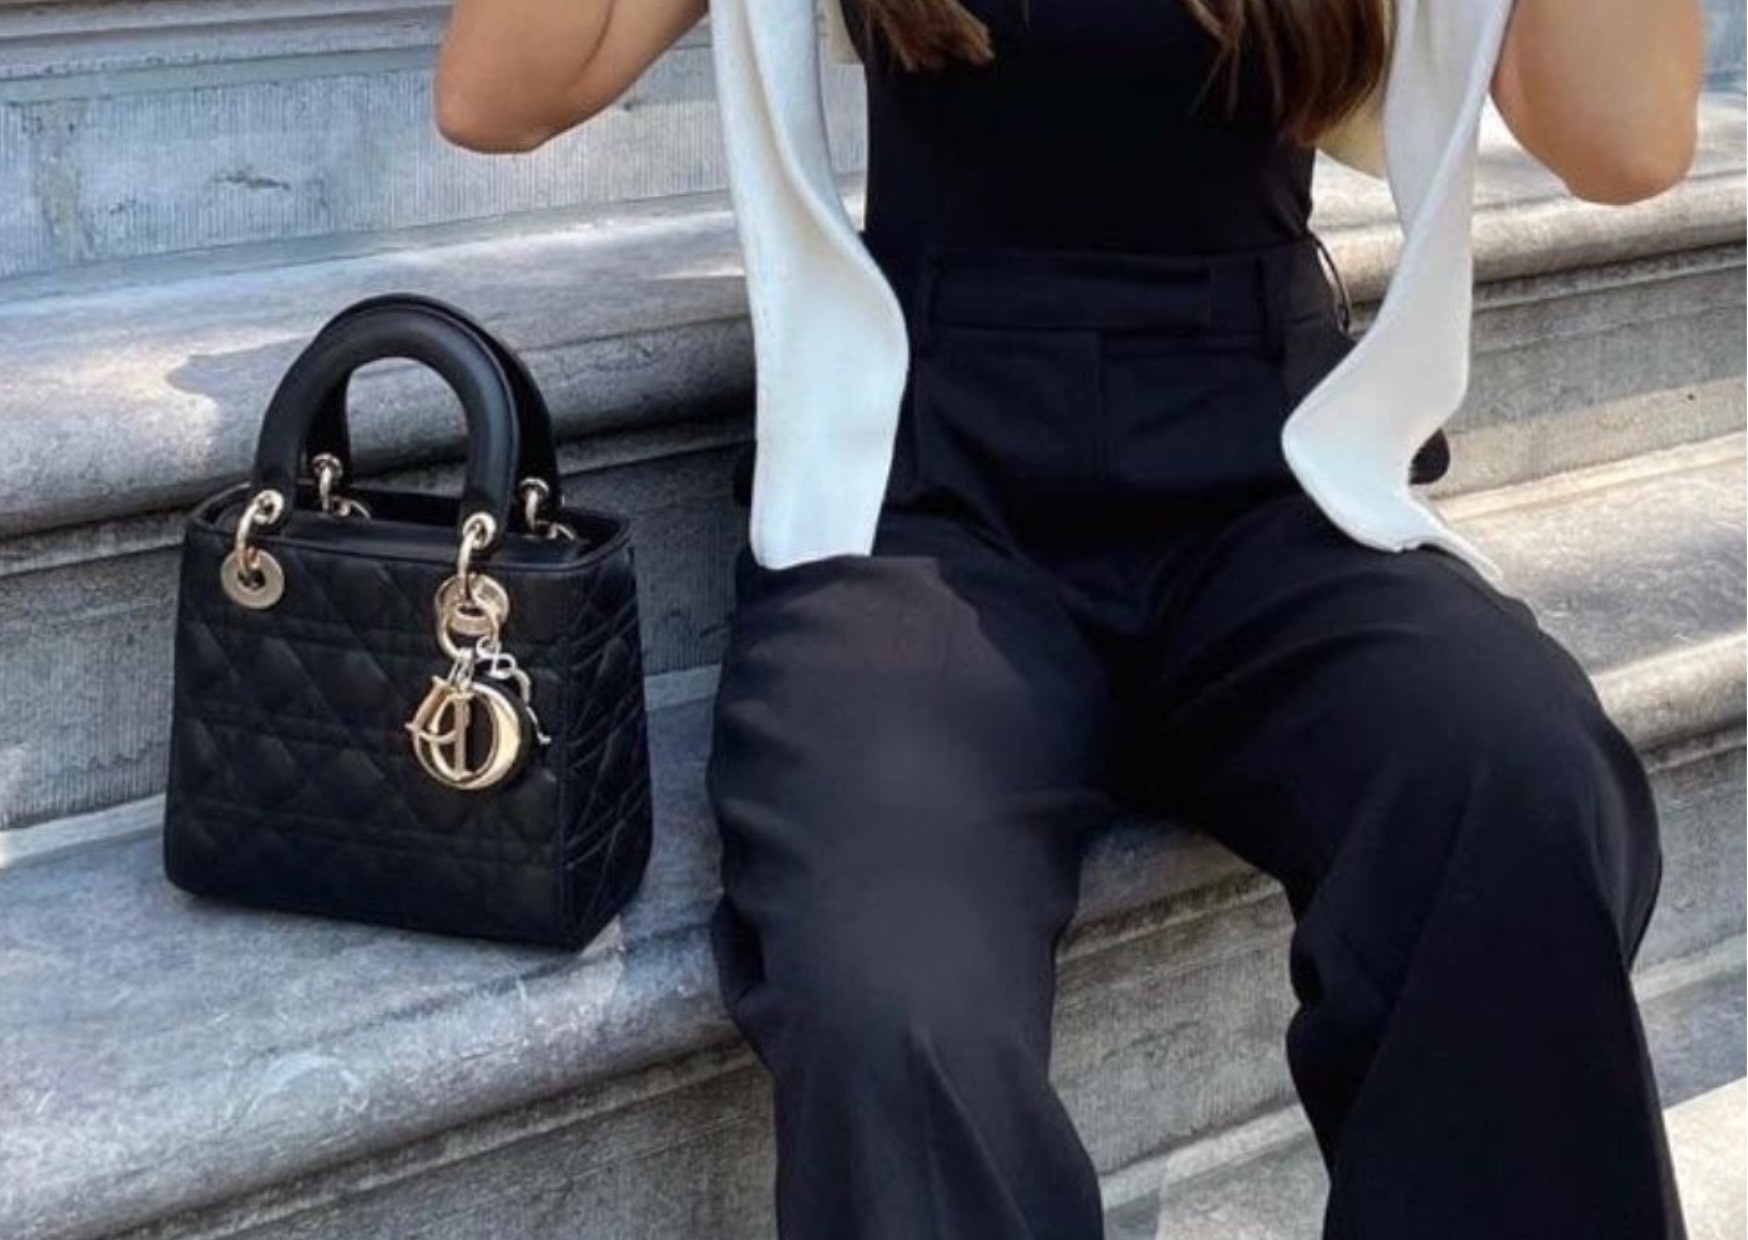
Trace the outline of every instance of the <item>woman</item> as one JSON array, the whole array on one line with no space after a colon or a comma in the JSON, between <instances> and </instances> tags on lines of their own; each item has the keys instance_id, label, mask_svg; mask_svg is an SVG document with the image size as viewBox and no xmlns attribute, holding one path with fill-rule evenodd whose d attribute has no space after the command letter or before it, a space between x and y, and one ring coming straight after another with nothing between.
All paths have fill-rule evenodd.
<instances>
[{"instance_id":1,"label":"woman","mask_svg":"<svg viewBox=\"0 0 1748 1240\"><path fill-rule=\"evenodd\" d=\"M1425 413L1364 422L1365 380L1393 364L1400 393L1424 354L1435 418L1461 394L1469 269L1454 213L1423 223L1462 188L1462 166L1406 147L1391 152L1416 219L1402 263L1412 292L1443 287L1447 320L1396 313L1389 360L1358 366L1386 316L1358 344L1342 330L1308 222L1313 148L1375 108L1388 73L1396 99L1434 90L1411 70L1439 10L1367 0L826 0L866 67L870 143L866 226L847 245L806 84L814 29L792 0L717 0L717 64L760 361L760 435L708 775L723 842L723 894L711 926L724 1001L775 1083L778 1223L785 1240L1095 1240L1102 1228L1097 1175L1047 1077L1055 952L1074 908L1086 832L1133 808L1196 824L1281 882L1295 917L1287 1059L1330 1174L1329 1238L1681 1237L1683 1228L1629 973L1661 880L1658 826L1646 772L1575 659L1482 572L1486 558L1433 520L1394 530L1328 476L1413 428L1418 482L1444 469ZM1475 36L1493 99L1523 145L1581 198L1623 204L1661 192L1688 168L1703 60L1695 5L1627 0L1518 0L1509 24ZM477 150L527 150L606 107L705 10L699 0L459 0L436 78L440 127ZM1333 393L1352 419L1291 460L1290 415ZM896 322L904 360L892 426L842 409L880 411L882 326ZM863 259L875 262L883 296L856 320ZM1396 143L1425 132L1399 102Z\"/></svg>"}]
</instances>

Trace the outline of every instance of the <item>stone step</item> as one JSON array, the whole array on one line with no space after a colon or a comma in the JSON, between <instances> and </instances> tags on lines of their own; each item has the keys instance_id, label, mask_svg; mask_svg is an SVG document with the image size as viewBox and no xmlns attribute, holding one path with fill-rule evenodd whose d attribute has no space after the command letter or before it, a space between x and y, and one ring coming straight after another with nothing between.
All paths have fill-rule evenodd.
<instances>
[{"instance_id":1,"label":"stone step","mask_svg":"<svg viewBox=\"0 0 1748 1240\"><path fill-rule=\"evenodd\" d=\"M611 109L533 152L509 156L476 155L445 142L433 123L430 74L449 6L424 0L63 0L24 7L0 3L0 166L23 174L0 179L0 290L37 291L155 280L167 272L285 265L339 255L405 249L450 234L487 235L539 225L541 218L581 219L628 204L722 191L725 183L706 21L679 39ZM850 130L860 103L852 73L839 68L829 75L831 108L839 130Z\"/></svg>"},{"instance_id":2,"label":"stone step","mask_svg":"<svg viewBox=\"0 0 1748 1240\"><path fill-rule=\"evenodd\" d=\"M1106 1201L1105 1240L1319 1240L1329 1180L1302 1112L1294 1107L1274 1112L1105 1178L1101 1185ZM1665 1116L1689 1240L1740 1240L1748 1232L1740 1158L1748 1136L1748 1078L1743 1078L1743 942L1738 937L1700 963L1708 976L1644 1003L1648 1033L1665 1105ZM1699 1020L1700 1037L1671 1017Z\"/></svg>"},{"instance_id":3,"label":"stone step","mask_svg":"<svg viewBox=\"0 0 1748 1240\"><path fill-rule=\"evenodd\" d=\"M1676 1170L1691 1240L1737 1240L1748 1233L1748 1203L1742 1173L1742 1151L1748 1144L1748 1123L1744 1122L1748 1090L1741 1081L1725 1086L1676 1107L1667 1119L1676 1160Z\"/></svg>"},{"instance_id":4,"label":"stone step","mask_svg":"<svg viewBox=\"0 0 1748 1240\"><path fill-rule=\"evenodd\" d=\"M716 842L702 785L711 687L706 673L682 673L654 680L657 842L645 888L590 951L572 956L232 908L183 896L162 881L150 805L135 814L136 837L41 852L0 873L0 1166L0 1234L55 1240L96 1237L403 1238L415 1216L424 1235L769 1237L771 1153L767 1080L720 1010L703 924L716 894ZM1661 995L1713 978L1710 962L1743 934L1744 440L1738 435L1641 458L1637 465L1547 481L1464 520L1550 630L1572 648L1648 761L1665 827L1668 875L1640 960L1643 982ZM1053 1074L1099 1168L1107 1177L1293 1102L1279 1044L1290 1010L1284 954L1290 919L1277 888L1187 824L1127 820L1097 834L1087 861L1079 913L1062 949Z\"/></svg>"},{"instance_id":5,"label":"stone step","mask_svg":"<svg viewBox=\"0 0 1748 1240\"><path fill-rule=\"evenodd\" d=\"M292 356L326 317L353 299L399 287L434 293L470 308L523 352L553 402L571 496L628 512L641 550L645 656L652 672L707 666L719 657L729 590L725 569L744 536L745 512L731 503L732 462L751 434L752 353L732 218L723 204L682 210L667 206L520 236L0 303L0 533L0 680L17 688L0 730L10 774L0 833L149 797L162 787L176 546L183 508L246 471L264 403ZM1451 424L1454 467L1427 491L1438 500L1738 430L1743 426L1743 102L1719 96L1707 104L1704 152L1687 182L1651 202L1614 210L1575 202L1500 134L1489 133L1478 198L1478 306L1472 395ZM355 386L357 464L363 473L412 485L454 488L461 424L448 394L428 373L393 363L368 368ZM1331 247L1366 319L1394 260L1397 233L1384 187L1332 168L1319 201Z\"/></svg>"},{"instance_id":6,"label":"stone step","mask_svg":"<svg viewBox=\"0 0 1748 1240\"><path fill-rule=\"evenodd\" d=\"M0 3L0 167L17 174L0 179L0 301L38 289L156 280L167 270L279 265L428 244L436 236L525 230L543 218L573 220L633 204L722 192L725 181L706 20L682 37L610 109L532 153L483 157L444 143L432 124L430 74L448 6L425 0L6 0ZM863 94L859 70L821 58L825 110L838 169L856 176L865 165ZM1743 37L1739 7L1730 0L1707 0L1710 83L1740 92Z\"/></svg>"}]
</instances>

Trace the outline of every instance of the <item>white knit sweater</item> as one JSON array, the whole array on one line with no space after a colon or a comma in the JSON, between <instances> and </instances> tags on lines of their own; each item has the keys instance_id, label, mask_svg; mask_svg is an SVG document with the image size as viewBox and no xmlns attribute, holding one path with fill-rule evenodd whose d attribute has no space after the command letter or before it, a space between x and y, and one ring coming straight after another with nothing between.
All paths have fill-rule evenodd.
<instances>
[{"instance_id":1,"label":"white knit sweater","mask_svg":"<svg viewBox=\"0 0 1748 1240\"><path fill-rule=\"evenodd\" d=\"M783 568L824 556L870 552L890 468L910 353L903 311L848 214L832 174L821 91L817 0L710 0L713 55L732 201L741 242L756 358L756 457L748 529L753 557L766 568ZM1471 229L1477 133L1513 0L1394 0L1394 53L1369 135L1363 123L1323 145L1335 157L1387 180L1404 242L1376 316L1353 349L1298 401L1281 428L1282 454L1303 488L1334 525L1362 544L1389 551L1433 543L1465 559L1498 585L1500 567L1409 487L1412 455L1459 407L1468 384L1473 271ZM829 34L838 59L854 57L835 0L825 0Z\"/></svg>"}]
</instances>

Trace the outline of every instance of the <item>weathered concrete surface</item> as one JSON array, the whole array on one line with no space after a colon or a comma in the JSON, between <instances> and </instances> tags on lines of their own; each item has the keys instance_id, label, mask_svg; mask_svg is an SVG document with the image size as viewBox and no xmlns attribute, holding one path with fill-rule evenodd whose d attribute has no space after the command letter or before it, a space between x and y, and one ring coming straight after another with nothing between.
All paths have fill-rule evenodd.
<instances>
[{"instance_id":1,"label":"weathered concrete surface","mask_svg":"<svg viewBox=\"0 0 1748 1240\"><path fill-rule=\"evenodd\" d=\"M1748 612L1740 570L1741 547L1732 547L1744 503L1743 434L1739 433L1635 457L1628 460L1494 491L1442 500L1441 511L1493 551L1507 574L1506 591L1533 595L1541 621L1594 665L1621 666L1658 655L1675 643L1685 649L1702 636L1732 631L1723 618Z\"/></svg>"},{"instance_id":2,"label":"weathered concrete surface","mask_svg":"<svg viewBox=\"0 0 1748 1240\"><path fill-rule=\"evenodd\" d=\"M1742 92L1745 85L1745 36L1748 32L1748 11L1732 0L1707 0L1704 5L1707 27L1706 41L1708 56L1708 84L1716 89Z\"/></svg>"},{"instance_id":3,"label":"weathered concrete surface","mask_svg":"<svg viewBox=\"0 0 1748 1240\"><path fill-rule=\"evenodd\" d=\"M1744 1152L1748 1144L1748 1082L1740 1080L1676 1107L1667 1118L1690 1240L1738 1240L1748 1232L1748 1204L1743 1173Z\"/></svg>"},{"instance_id":4,"label":"weathered concrete surface","mask_svg":"<svg viewBox=\"0 0 1748 1240\"><path fill-rule=\"evenodd\" d=\"M445 142L432 120L431 67L447 6L346 0L272 0L260 3L150 1L0 9L0 167L26 175L0 178L0 278L31 292L116 279L132 268L205 253L207 264L303 262L338 253L404 248L422 230L463 227L499 232L516 216L524 228L544 213L577 217L631 203L723 191L726 185L705 21L660 58L611 108L533 152L511 156L476 155ZM840 164L861 166L859 81L841 66L825 74Z\"/></svg>"}]
</instances>

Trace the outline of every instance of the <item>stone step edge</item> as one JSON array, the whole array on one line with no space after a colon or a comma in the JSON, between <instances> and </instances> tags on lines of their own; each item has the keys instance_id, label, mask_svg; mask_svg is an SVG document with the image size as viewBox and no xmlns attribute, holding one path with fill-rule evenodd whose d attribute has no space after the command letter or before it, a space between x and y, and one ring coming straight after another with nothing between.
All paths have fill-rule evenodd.
<instances>
[{"instance_id":1,"label":"stone step edge","mask_svg":"<svg viewBox=\"0 0 1748 1240\"><path fill-rule=\"evenodd\" d=\"M1453 454L1452 468L1440 478L1417 487L1424 497L1441 505L1458 498L1468 499L1606 464L1613 464L1734 432L1748 423L1748 396L1741 374L1726 374L1656 389L1613 396L1581 406L1537 412L1525 422L1487 417L1483 407L1480 419L1461 412L1444 426ZM1697 274L1690 268L1684 268L1683 278Z\"/></svg>"},{"instance_id":2,"label":"stone step edge","mask_svg":"<svg viewBox=\"0 0 1748 1240\"><path fill-rule=\"evenodd\" d=\"M1591 672L1601 699L1653 767L1689 761L1723 745L1741 746L1744 732L1745 698L1748 694L1748 636L1732 631ZM1743 459L1748 453L1748 432L1733 432L1707 439L1642 452L1630 458L1563 471L1539 478L1436 499L1435 505L1442 515L1458 526L1481 517L1532 512L1654 477L1680 474Z\"/></svg>"},{"instance_id":3,"label":"stone step edge","mask_svg":"<svg viewBox=\"0 0 1748 1240\"><path fill-rule=\"evenodd\" d=\"M1189 1183L1204 1176L1230 1171L1314 1138L1301 1106L1294 1103L1140 1158L1101 1177L1101 1194L1107 1214L1160 1194L1162 1190ZM1739 935L1684 957L1662 962L1632 978L1633 992L1641 1005L1671 993L1748 970L1748 943Z\"/></svg>"},{"instance_id":4,"label":"stone step edge","mask_svg":"<svg viewBox=\"0 0 1748 1240\"><path fill-rule=\"evenodd\" d=\"M693 214L662 210L650 219L609 228L574 226L543 234L459 243L428 251L417 284L428 284L431 271L465 289L468 270L495 271L510 246L577 245L605 270L646 272L640 252L672 257L676 238L707 251L731 284L653 321L603 326L587 307L615 302L587 279L574 281L577 314L542 312L542 340L511 334L538 375L588 375L590 357L631 347L690 357L677 338L701 333L715 340L729 323L746 332L732 217L719 198ZM1504 282L1599 265L1646 264L1667 253L1720 249L1713 262L1738 264L1748 193L1740 157L1699 166L1686 182L1647 202L1624 208L1604 207L1551 193L1476 207L1477 282ZM30 447L79 441L72 431L90 417L93 395L68 402L77 358L44 368L54 390L31 394L16 376L0 412L0 444L15 461L11 495L0 492L0 537L75 525L191 502L247 468L246 435L223 437L142 479L137 461L163 454L162 443L147 453L115 452L96 462L69 460L66 453ZM0 308L0 339L52 341L57 319L174 321L176 305L192 305L185 345L172 345L167 355L187 361L203 338L233 330L220 303L240 297L296 307L251 333L275 338L286 359L332 307L331 285L377 290L409 284L407 255L393 253L204 277L195 281L21 300ZM1352 294L1363 303L1380 296L1399 249L1400 229L1377 203L1369 217L1320 229ZM600 432L603 422L652 423L687 416L646 388L662 377L616 378L625 389L606 394L604 384L584 398L619 408L607 418L569 409L565 392L553 392L561 439ZM705 347L716 372L687 376L695 398L743 396L751 389L750 339L740 347ZM453 428L440 419L406 417L409 429L375 468L429 456L454 441ZM1708 149L1740 147L1741 106L1708 100L1704 123ZM265 401L259 376L233 382L248 389L206 393L222 422ZM517 313L515 305L492 306L484 296L467 306L495 327ZM553 323L586 325L554 340ZM318 289L302 296L275 283ZM1522 289L1503 288L1501 297L1523 297ZM8 423L26 416L31 424L8 430Z\"/></svg>"},{"instance_id":5,"label":"stone step edge","mask_svg":"<svg viewBox=\"0 0 1748 1240\"><path fill-rule=\"evenodd\" d=\"M1437 504L1442 516L1457 523L1491 515L1555 506L1569 498L1593 494L1647 478L1698 469L1748 456L1748 431L1733 431L1708 438L1646 450L1624 459L1593 464L1538 477L1437 499Z\"/></svg>"}]
</instances>

